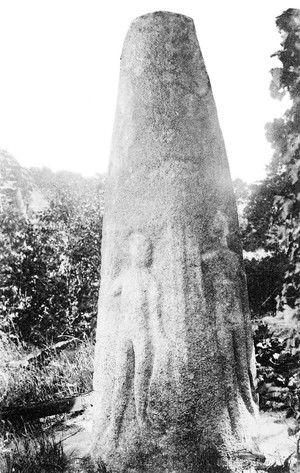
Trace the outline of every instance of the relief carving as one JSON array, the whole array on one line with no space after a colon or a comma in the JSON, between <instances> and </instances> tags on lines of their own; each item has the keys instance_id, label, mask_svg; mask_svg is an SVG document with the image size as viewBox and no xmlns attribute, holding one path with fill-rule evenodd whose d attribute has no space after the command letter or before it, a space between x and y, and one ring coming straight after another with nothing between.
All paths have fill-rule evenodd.
<instances>
[{"instance_id":1,"label":"relief carving","mask_svg":"<svg viewBox=\"0 0 300 473\"><path fill-rule=\"evenodd\" d=\"M238 409L236 392L240 392L243 401L249 412L254 413L253 396L253 374L251 370L251 349L248 334L247 315L245 311L247 306L245 286L246 282L240 259L237 254L230 250L227 245L228 226L225 216L218 210L213 223L210 238L211 246L202 256L202 268L205 284L205 296L208 310L215 324L218 354L220 358L223 374L225 394L232 427L235 429L238 418Z\"/></svg>"},{"instance_id":2,"label":"relief carving","mask_svg":"<svg viewBox=\"0 0 300 473\"><path fill-rule=\"evenodd\" d=\"M119 305L120 317L116 353L116 368L114 389L112 399L112 412L109 426L110 434L114 439L118 438L133 383L136 414L136 418L140 428L150 427L150 419L147 411L149 400L149 393L154 364L155 352L155 347L164 335L164 330L162 325L158 286L151 273L152 257L152 244L142 233L132 233L128 239L129 261L129 267L121 272L113 283L112 297L119 298Z\"/></svg>"}]
</instances>

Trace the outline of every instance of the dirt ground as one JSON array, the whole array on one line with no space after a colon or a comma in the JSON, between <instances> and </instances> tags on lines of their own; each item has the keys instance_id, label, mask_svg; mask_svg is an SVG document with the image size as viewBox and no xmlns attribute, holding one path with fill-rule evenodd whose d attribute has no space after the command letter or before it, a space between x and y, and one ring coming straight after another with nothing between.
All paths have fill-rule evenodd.
<instances>
[{"instance_id":1,"label":"dirt ground","mask_svg":"<svg viewBox=\"0 0 300 473\"><path fill-rule=\"evenodd\" d=\"M259 449L265 455L266 459L265 465L269 467L272 465L283 465L285 460L291 455L296 452L297 442L297 435L289 435L289 431L295 428L295 421L292 419L287 419L284 412L261 412L259 421L260 441ZM55 435L58 441L61 440L66 454L72 456L72 463L73 467L72 471L79 472L88 471L81 468L81 459L88 455L92 438L92 410L88 410L78 416L69 418L56 431ZM272 470L280 472L288 471L298 473L300 473L300 465L296 460L295 456L292 456L289 462L290 470L284 469Z\"/></svg>"},{"instance_id":2,"label":"dirt ground","mask_svg":"<svg viewBox=\"0 0 300 473\"><path fill-rule=\"evenodd\" d=\"M270 412L261 412L260 415L259 425L260 437L260 449L266 457L266 464L271 465L273 464L282 465L287 457L296 452L297 444L297 435L289 435L289 430L296 428L294 419L287 419L285 413L285 412L276 413ZM300 473L300 466L298 471Z\"/></svg>"}]
</instances>

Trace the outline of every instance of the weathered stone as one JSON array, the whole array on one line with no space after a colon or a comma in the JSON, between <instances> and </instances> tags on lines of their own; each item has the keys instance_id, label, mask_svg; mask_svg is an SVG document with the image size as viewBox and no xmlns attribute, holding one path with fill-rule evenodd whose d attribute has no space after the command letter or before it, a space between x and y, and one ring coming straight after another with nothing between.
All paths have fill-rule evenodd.
<instances>
[{"instance_id":1,"label":"weathered stone","mask_svg":"<svg viewBox=\"0 0 300 473\"><path fill-rule=\"evenodd\" d=\"M161 473L241 471L238 459L240 449L252 449L250 425L255 416L253 354L245 278L243 269L236 208L226 154L210 84L196 36L193 22L189 17L167 12L156 12L138 18L132 22L125 41L122 56L118 99L112 143L103 230L102 267L95 361L94 456L105 463L109 471Z\"/></svg>"}]
</instances>

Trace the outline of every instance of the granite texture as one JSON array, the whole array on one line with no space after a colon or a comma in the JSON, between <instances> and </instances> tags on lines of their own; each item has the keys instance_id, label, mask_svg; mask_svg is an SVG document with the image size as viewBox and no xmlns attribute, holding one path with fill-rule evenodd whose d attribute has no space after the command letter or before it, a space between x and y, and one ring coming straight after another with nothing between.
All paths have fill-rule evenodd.
<instances>
[{"instance_id":1,"label":"granite texture","mask_svg":"<svg viewBox=\"0 0 300 473\"><path fill-rule=\"evenodd\" d=\"M126 37L122 53L118 97L112 141L103 230L101 281L95 360L94 388L95 392L93 457L102 461L110 472L168 472L177 473L242 471L238 451L253 449L252 438L256 412L254 388L255 372L245 277L243 268L236 207L228 163L210 83L198 43L192 18L169 12L156 12L137 18L132 22Z\"/></svg>"}]
</instances>

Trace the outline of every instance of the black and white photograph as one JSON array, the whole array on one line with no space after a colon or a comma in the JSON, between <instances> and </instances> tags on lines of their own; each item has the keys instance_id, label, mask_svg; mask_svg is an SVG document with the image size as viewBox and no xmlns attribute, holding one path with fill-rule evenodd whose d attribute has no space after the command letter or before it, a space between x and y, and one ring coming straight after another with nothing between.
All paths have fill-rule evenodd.
<instances>
[{"instance_id":1,"label":"black and white photograph","mask_svg":"<svg viewBox=\"0 0 300 473\"><path fill-rule=\"evenodd\" d=\"M143 1L57 0L0 0L0 473L300 473L300 4L286 0L242 1L147 0Z\"/></svg>"}]
</instances>

